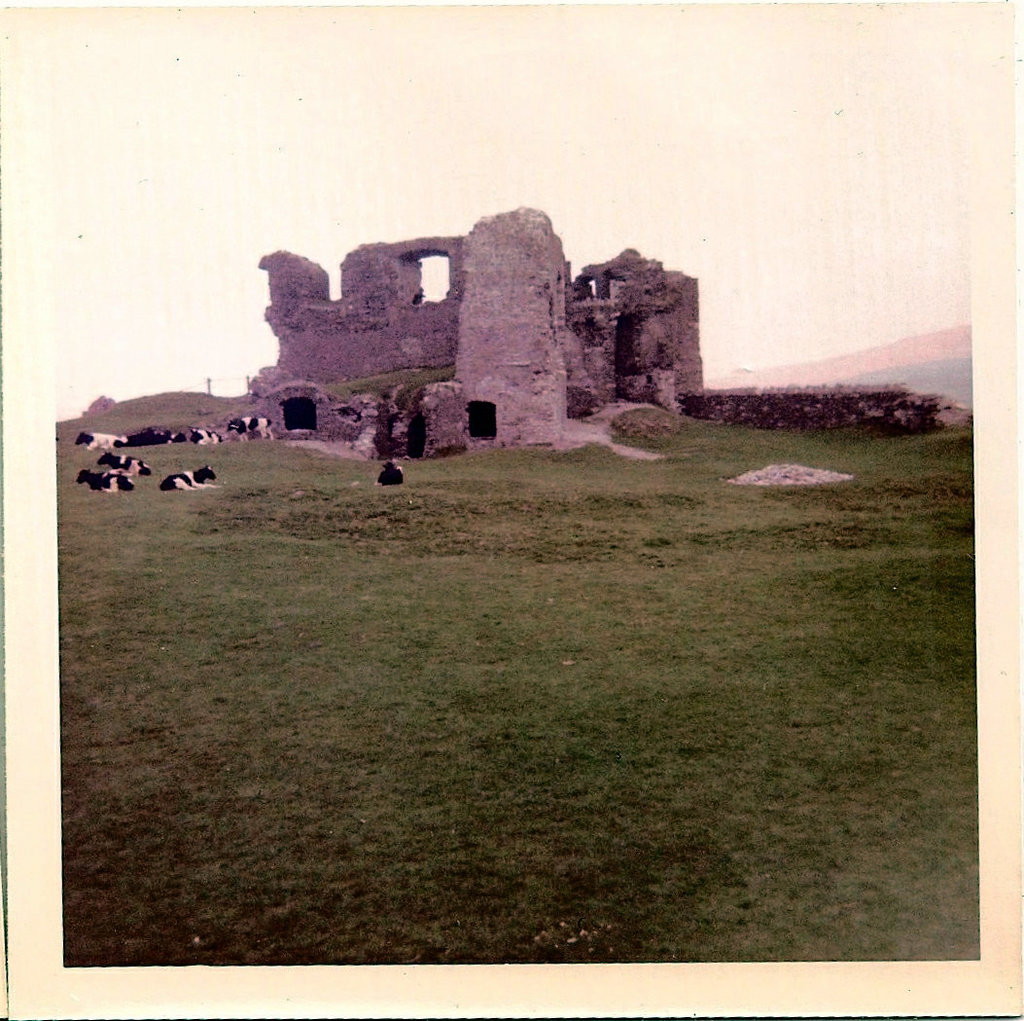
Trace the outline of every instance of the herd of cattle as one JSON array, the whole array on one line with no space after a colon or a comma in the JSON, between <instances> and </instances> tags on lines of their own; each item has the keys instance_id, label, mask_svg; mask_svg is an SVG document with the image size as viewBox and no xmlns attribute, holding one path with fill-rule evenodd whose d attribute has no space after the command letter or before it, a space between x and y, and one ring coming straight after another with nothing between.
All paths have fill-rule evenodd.
<instances>
[{"instance_id":1,"label":"herd of cattle","mask_svg":"<svg viewBox=\"0 0 1024 1021\"><path fill-rule=\"evenodd\" d=\"M103 472L94 472L84 467L79 473L76 482L87 484L94 491L106 492L129 491L136 487L130 475L150 475L152 470L143 462L132 458L125 458L132 463L127 469L119 467ZM185 471L169 475L161 481L159 488L164 491L203 488L217 477L210 466L206 465L194 471ZM99 463L104 464L103 457Z\"/></svg>"},{"instance_id":2,"label":"herd of cattle","mask_svg":"<svg viewBox=\"0 0 1024 1021\"><path fill-rule=\"evenodd\" d=\"M199 427L189 427L184 430L176 431L154 427L148 427L138 432L125 435L118 435L93 432L81 432L76 439L76 445L85 445L87 449L111 449L115 448L149 446L190 442L200 446L223 442L223 437L216 431ZM251 416L232 419L226 426L226 433L244 439L253 437L272 439L271 419Z\"/></svg>"},{"instance_id":3,"label":"herd of cattle","mask_svg":"<svg viewBox=\"0 0 1024 1021\"><path fill-rule=\"evenodd\" d=\"M153 470L143 461L134 457L112 453L113 448L148 446L190 442L199 445L223 442L221 434L207 428L191 427L179 432L150 426L140 432L124 435L84 432L79 433L75 443L91 450L100 449L105 450L96 463L107 470L99 472L84 468L80 471L76 481L95 491L106 492L130 491L136 487L132 477L150 476ZM210 465L195 470L172 473L160 482L159 489L165 491L204 488L217 478ZM225 427L228 433L244 440L253 437L273 438L270 419L258 417L233 418ZM382 486L399 485L404 482L402 468L389 459L378 477L377 484Z\"/></svg>"},{"instance_id":4,"label":"herd of cattle","mask_svg":"<svg viewBox=\"0 0 1024 1021\"><path fill-rule=\"evenodd\" d=\"M152 469L141 459L112 453L113 448L148 446L189 442L200 446L222 442L223 436L207 428L193 427L180 431L150 427L139 432L125 435L118 435L93 432L81 432L76 439L76 445L83 445L90 450L101 449L105 451L96 463L106 471L93 471L83 467L76 480L79 484L87 484L92 491L107 492L129 491L135 488L133 477L152 475ZM167 476L160 482L159 489L165 491L194 489L207 487L217 477L208 464L194 471L182 471ZM227 424L226 431L243 439L252 437L273 438L270 419L257 417L234 418Z\"/></svg>"}]
</instances>

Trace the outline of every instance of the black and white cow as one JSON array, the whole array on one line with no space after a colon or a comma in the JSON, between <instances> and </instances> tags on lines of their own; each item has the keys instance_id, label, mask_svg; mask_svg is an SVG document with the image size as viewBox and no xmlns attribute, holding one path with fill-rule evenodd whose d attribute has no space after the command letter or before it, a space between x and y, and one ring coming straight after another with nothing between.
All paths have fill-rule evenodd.
<instances>
[{"instance_id":1,"label":"black and white cow","mask_svg":"<svg viewBox=\"0 0 1024 1021\"><path fill-rule=\"evenodd\" d=\"M185 490L200 488L205 488L207 484L217 477L210 466L206 465L193 472L183 472L170 475L163 479L159 486L160 490L169 491L178 489Z\"/></svg>"},{"instance_id":2,"label":"black and white cow","mask_svg":"<svg viewBox=\"0 0 1024 1021\"><path fill-rule=\"evenodd\" d=\"M88 484L91 490L105 492L128 491L135 489L134 484L130 478L125 475L114 472L93 472L87 469L82 469L75 482Z\"/></svg>"},{"instance_id":3,"label":"black and white cow","mask_svg":"<svg viewBox=\"0 0 1024 1021\"><path fill-rule=\"evenodd\" d=\"M75 445L86 445L87 449L110 449L128 445L128 436L91 432L81 432L76 439Z\"/></svg>"},{"instance_id":4,"label":"black and white cow","mask_svg":"<svg viewBox=\"0 0 1024 1021\"><path fill-rule=\"evenodd\" d=\"M271 427L271 418L249 416L232 419L227 425L227 432L236 434L244 440L256 435L261 438L273 438Z\"/></svg>"},{"instance_id":5,"label":"black and white cow","mask_svg":"<svg viewBox=\"0 0 1024 1021\"><path fill-rule=\"evenodd\" d=\"M147 427L143 430L128 435L125 443L118 445L131 447L140 446L150 446L168 444L172 441L173 434L171 430L155 427Z\"/></svg>"},{"instance_id":6,"label":"black and white cow","mask_svg":"<svg viewBox=\"0 0 1024 1021\"><path fill-rule=\"evenodd\" d=\"M108 451L98 459L98 464L108 466L111 471L123 474L147 476L152 474L151 468L142 460L124 455L116 455Z\"/></svg>"},{"instance_id":7,"label":"black and white cow","mask_svg":"<svg viewBox=\"0 0 1024 1021\"><path fill-rule=\"evenodd\" d=\"M404 483L404 474L402 468L389 460L384 466L377 479L377 485L383 486L398 485Z\"/></svg>"},{"instance_id":8,"label":"black and white cow","mask_svg":"<svg viewBox=\"0 0 1024 1021\"><path fill-rule=\"evenodd\" d=\"M205 445L222 442L222 437L217 433L208 429L196 427L189 427L184 430L175 434L172 438L172 442L190 442L199 445Z\"/></svg>"}]
</instances>

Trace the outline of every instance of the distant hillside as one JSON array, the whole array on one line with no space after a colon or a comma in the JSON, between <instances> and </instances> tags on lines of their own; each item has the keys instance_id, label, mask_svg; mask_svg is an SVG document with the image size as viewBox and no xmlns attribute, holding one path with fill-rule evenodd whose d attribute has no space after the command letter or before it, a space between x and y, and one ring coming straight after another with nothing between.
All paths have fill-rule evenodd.
<instances>
[{"instance_id":1,"label":"distant hillside","mask_svg":"<svg viewBox=\"0 0 1024 1021\"><path fill-rule=\"evenodd\" d=\"M891 344L820 361L731 374L706 381L708 389L727 389L741 387L759 388L843 384L902 384L917 392L938 393L966 406L972 406L971 377L971 328L965 325L934 333L906 338Z\"/></svg>"},{"instance_id":2,"label":"distant hillside","mask_svg":"<svg viewBox=\"0 0 1024 1021\"><path fill-rule=\"evenodd\" d=\"M891 369L865 373L854 378L852 382L858 384L872 384L901 383L911 390L918 393L940 394L968 408L973 408L972 375L972 360L968 358L944 359L896 367Z\"/></svg>"}]
</instances>

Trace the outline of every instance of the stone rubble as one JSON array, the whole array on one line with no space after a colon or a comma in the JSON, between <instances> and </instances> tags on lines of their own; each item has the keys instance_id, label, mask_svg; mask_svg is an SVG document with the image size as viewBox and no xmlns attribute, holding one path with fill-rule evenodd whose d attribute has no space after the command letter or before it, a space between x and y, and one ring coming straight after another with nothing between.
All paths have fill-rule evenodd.
<instances>
[{"instance_id":1,"label":"stone rubble","mask_svg":"<svg viewBox=\"0 0 1024 1021\"><path fill-rule=\"evenodd\" d=\"M795 464L774 464L761 469L749 471L727 481L731 484L765 486L792 485L818 485L852 480L855 476L828 470L817 469Z\"/></svg>"}]
</instances>

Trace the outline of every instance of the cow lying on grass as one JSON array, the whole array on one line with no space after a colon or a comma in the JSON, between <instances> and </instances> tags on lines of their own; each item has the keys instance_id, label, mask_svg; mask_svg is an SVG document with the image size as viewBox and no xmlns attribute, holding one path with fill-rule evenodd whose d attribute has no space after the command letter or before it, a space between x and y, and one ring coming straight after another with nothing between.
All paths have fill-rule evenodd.
<instances>
[{"instance_id":1,"label":"cow lying on grass","mask_svg":"<svg viewBox=\"0 0 1024 1021\"><path fill-rule=\"evenodd\" d=\"M131 447L161 445L171 443L174 434L170 430L156 427L146 427L145 429L127 436L125 443L120 445Z\"/></svg>"},{"instance_id":2,"label":"cow lying on grass","mask_svg":"<svg viewBox=\"0 0 1024 1021\"><path fill-rule=\"evenodd\" d=\"M128 445L128 438L123 435L119 435L89 432L81 432L76 439L75 445L86 445L87 449L110 449Z\"/></svg>"},{"instance_id":3,"label":"cow lying on grass","mask_svg":"<svg viewBox=\"0 0 1024 1021\"><path fill-rule=\"evenodd\" d=\"M380 473L377 480L377 485L383 486L396 485L402 484L404 480L404 474L402 469L392 461L388 460Z\"/></svg>"},{"instance_id":4,"label":"cow lying on grass","mask_svg":"<svg viewBox=\"0 0 1024 1021\"><path fill-rule=\"evenodd\" d=\"M183 472L170 475L163 479L158 488L163 491L182 490L188 490L207 487L208 483L217 477L210 466L206 465L193 472Z\"/></svg>"},{"instance_id":5,"label":"cow lying on grass","mask_svg":"<svg viewBox=\"0 0 1024 1021\"><path fill-rule=\"evenodd\" d=\"M75 482L88 484L89 488L94 491L105 492L128 491L135 489L134 483L129 477L118 472L93 472L87 469L82 469Z\"/></svg>"},{"instance_id":6,"label":"cow lying on grass","mask_svg":"<svg viewBox=\"0 0 1024 1021\"><path fill-rule=\"evenodd\" d=\"M178 443L183 442L190 442L199 445L206 445L222 442L222 437L214 431L205 428L195 427L189 427L184 430L176 434L172 438L172 442Z\"/></svg>"},{"instance_id":7,"label":"cow lying on grass","mask_svg":"<svg viewBox=\"0 0 1024 1021\"><path fill-rule=\"evenodd\" d=\"M111 473L146 476L151 475L151 469L146 463L139 459L124 455L116 455L108 451L98 459L98 464L109 468Z\"/></svg>"},{"instance_id":8,"label":"cow lying on grass","mask_svg":"<svg viewBox=\"0 0 1024 1021\"><path fill-rule=\"evenodd\" d=\"M198 445L205 445L222 442L222 437L216 431L201 427L190 427L177 431L160 427L151 426L122 438L123 442L116 444L120 446L149 446L191 442Z\"/></svg>"}]
</instances>

